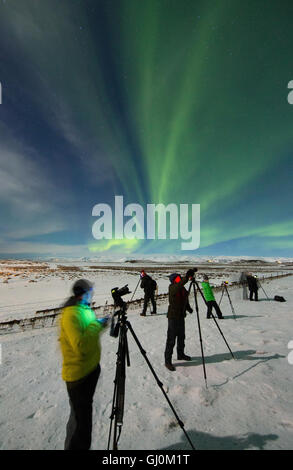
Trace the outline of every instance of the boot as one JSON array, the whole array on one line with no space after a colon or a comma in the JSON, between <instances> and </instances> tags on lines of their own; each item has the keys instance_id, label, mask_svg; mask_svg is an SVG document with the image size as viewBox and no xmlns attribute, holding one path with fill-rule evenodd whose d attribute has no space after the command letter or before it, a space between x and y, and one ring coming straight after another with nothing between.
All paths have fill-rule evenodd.
<instances>
[{"instance_id":1,"label":"boot","mask_svg":"<svg viewBox=\"0 0 293 470\"><path fill-rule=\"evenodd\" d=\"M192 360L190 356L188 356L183 353L177 355L177 359L180 360L190 361Z\"/></svg>"},{"instance_id":2,"label":"boot","mask_svg":"<svg viewBox=\"0 0 293 470\"><path fill-rule=\"evenodd\" d=\"M173 367L172 363L165 363L165 367L169 370L171 371L175 371L176 370L174 366Z\"/></svg>"},{"instance_id":3,"label":"boot","mask_svg":"<svg viewBox=\"0 0 293 470\"><path fill-rule=\"evenodd\" d=\"M146 316L146 313L141 313L140 316Z\"/></svg>"}]
</instances>

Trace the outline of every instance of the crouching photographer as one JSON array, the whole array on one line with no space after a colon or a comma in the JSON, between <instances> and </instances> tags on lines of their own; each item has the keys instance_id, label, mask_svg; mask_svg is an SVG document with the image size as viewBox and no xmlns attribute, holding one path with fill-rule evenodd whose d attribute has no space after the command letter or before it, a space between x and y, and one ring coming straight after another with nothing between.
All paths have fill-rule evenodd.
<instances>
[{"instance_id":1,"label":"crouching photographer","mask_svg":"<svg viewBox=\"0 0 293 470\"><path fill-rule=\"evenodd\" d=\"M192 359L184 353L185 345L185 323L186 311L192 313L193 311L188 300L188 293L184 286L189 280L193 278L197 268L186 271L186 276L182 278L178 273L174 273L169 276L170 283L169 290L169 304L167 316L168 320L168 325L167 338L165 352L165 365L168 370L175 371L175 368L172 363L172 355L176 340L177 338L177 359L189 361Z\"/></svg>"},{"instance_id":2,"label":"crouching photographer","mask_svg":"<svg viewBox=\"0 0 293 470\"><path fill-rule=\"evenodd\" d=\"M62 377L66 384L70 406L70 416L67 424L65 446L65 450L89 450L91 445L92 421L92 405L93 397L100 374L100 360L101 354L100 335L107 325L108 317L97 320L94 311L90 308L93 291L93 286L89 281L82 279L75 282L73 286L73 294L63 306L60 324L60 341L63 360Z\"/></svg>"}]
</instances>

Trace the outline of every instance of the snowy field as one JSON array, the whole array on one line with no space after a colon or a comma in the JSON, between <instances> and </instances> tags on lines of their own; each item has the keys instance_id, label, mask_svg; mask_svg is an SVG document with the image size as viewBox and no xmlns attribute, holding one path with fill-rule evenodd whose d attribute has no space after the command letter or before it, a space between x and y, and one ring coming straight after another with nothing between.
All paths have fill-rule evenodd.
<instances>
[{"instance_id":1,"label":"snowy field","mask_svg":"<svg viewBox=\"0 0 293 470\"><path fill-rule=\"evenodd\" d=\"M173 357L176 372L169 372L164 366L164 355L167 327L166 313L168 304L161 305L157 316L139 317L140 311L130 311L128 317L152 364L195 447L201 449L293 449L293 366L288 363L288 344L293 338L292 316L293 310L293 276L264 283L264 287L270 299L276 294L285 296L287 303L279 303L269 299L259 290L259 303L243 300L242 289L232 289L230 294L237 316L235 321L226 295L221 304L225 318L219 324L237 360L233 360L214 322L205 318L206 309L200 298L199 304L208 388L205 387L196 316L188 314L186 321L186 353L192 356L192 362L177 361L175 353ZM61 378L61 356L58 343L58 327L3 335L0 337L2 360L0 367L0 449L63 449L69 406L65 386ZM120 449L175 450L189 450L190 446L129 331L128 335L131 365L127 370L124 423L120 440ZM1 320L33 312L41 306L58 306L66 296L65 288L69 291L73 281L72 275L55 276L53 270L50 276L35 273L23 279L11 276L7 283L0 285L1 305L10 307L1 311ZM108 329L102 336L102 372L94 398L94 409L92 449L107 449L118 340L110 337ZM108 289L128 283L135 289L138 273L123 271L92 273L92 279L96 281L97 304L109 299ZM161 293L167 291L168 281L166 273L157 273ZM34 284L28 282L40 276Z\"/></svg>"},{"instance_id":2,"label":"snowy field","mask_svg":"<svg viewBox=\"0 0 293 470\"><path fill-rule=\"evenodd\" d=\"M72 285L75 280L83 277L93 282L95 287L94 298L96 305L104 305L106 301L112 303L111 291L112 287L121 287L127 283L133 294L138 281L140 269L143 268L158 282L158 294L167 293L169 284L168 276L173 272L185 273L190 266L199 266L199 271L197 277L200 282L204 273L210 275L211 285L218 286L224 281L234 282L239 280L242 271L251 271L261 278L288 272L293 272L293 263L289 261L279 264L273 260L264 264L250 265L236 260L233 265L230 259L212 260L201 260L202 265L196 260L187 264L182 256L182 262L175 259L158 258L157 262L144 260L142 264L134 262L108 263L65 261L44 263L20 261L0 261L0 322L13 319L31 317L38 310L59 307L70 294ZM143 290L138 288L135 294L134 299L143 297Z\"/></svg>"}]
</instances>

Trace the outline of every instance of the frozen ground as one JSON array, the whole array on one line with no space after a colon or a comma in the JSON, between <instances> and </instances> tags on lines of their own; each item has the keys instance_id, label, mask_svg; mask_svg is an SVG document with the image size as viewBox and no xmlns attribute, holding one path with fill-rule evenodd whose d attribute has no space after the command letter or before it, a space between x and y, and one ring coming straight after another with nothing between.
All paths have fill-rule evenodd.
<instances>
[{"instance_id":1,"label":"frozen ground","mask_svg":"<svg viewBox=\"0 0 293 470\"><path fill-rule=\"evenodd\" d=\"M196 319L194 314L186 316L186 353L191 355L193 359L190 363L174 360L176 372L171 373L164 366L164 353L167 325L166 316L167 304L160 307L160 315L141 318L137 312L130 311L128 317L170 399L197 449L293 449L293 366L288 363L288 342L293 339L292 319L293 301L292 287L293 277L273 280L264 286L269 296L282 295L288 300L285 304L265 299L262 292L258 303L243 300L241 289L231 291L231 297L238 318L234 320L226 295L222 302L223 312L226 318L219 324L237 360L233 360L214 322L205 318L205 308L199 299L199 305L206 365L208 390L205 386ZM62 449L69 410L68 400L64 384L60 376L61 366L57 328L45 329L1 336L2 362L0 366L0 449ZM128 332L131 366L127 371L124 424L120 441L120 449L189 449L189 445L170 408L132 337ZM102 337L102 372L94 399L93 438L92 449L106 449L109 429L118 340L109 336L108 330ZM135 288L137 278L132 274L120 273L116 278L116 273L103 275L102 281L107 287L120 286L131 276ZM53 293L51 287L62 281L57 278L48 282L49 292L45 290L46 278L39 299L45 292L46 299L61 297L61 289ZM11 295L10 301L19 302L19 298ZM166 276L166 289L162 283L162 291L167 290L168 281ZM67 278L68 287L73 281Z\"/></svg>"},{"instance_id":2,"label":"frozen ground","mask_svg":"<svg viewBox=\"0 0 293 470\"><path fill-rule=\"evenodd\" d=\"M111 291L113 287L121 287L128 283L131 291L135 290L139 277L139 273L142 266L158 282L158 294L167 293L169 284L168 275L174 272L185 273L189 266L199 266L198 279L200 280L203 273L211 275L211 284L215 286L221 284L223 280L234 281L239 281L241 272L251 270L260 277L279 274L283 272L292 272L293 266L289 263L278 264L273 260L263 264L251 265L237 259L232 264L225 260L210 263L206 261L200 265L196 262L185 264L171 259L167 265L167 258L158 258L157 264L146 260L142 262L134 261L119 263L102 263L79 261L70 262L66 261L42 263L25 261L0 261L0 321L29 317L33 316L37 310L59 307L70 294L72 284L76 279L84 277L92 281L95 285L94 300L97 305L103 305L107 301L112 304ZM139 287L135 294L134 299L143 297L143 292Z\"/></svg>"}]
</instances>

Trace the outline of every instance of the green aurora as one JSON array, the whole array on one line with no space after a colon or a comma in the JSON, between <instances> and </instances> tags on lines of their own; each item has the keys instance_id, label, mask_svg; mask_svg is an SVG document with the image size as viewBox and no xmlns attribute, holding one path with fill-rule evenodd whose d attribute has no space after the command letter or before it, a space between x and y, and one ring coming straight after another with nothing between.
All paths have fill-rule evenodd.
<instances>
[{"instance_id":1,"label":"green aurora","mask_svg":"<svg viewBox=\"0 0 293 470\"><path fill-rule=\"evenodd\" d=\"M293 239L292 190L289 174L292 169L293 127L293 107L289 106L287 84L293 78L292 55L293 35L290 16L290 2L282 10L278 2L226 0L218 1L133 0L68 2L28 0L24 2L12 0L1 5L1 20L17 54L22 70L23 87L30 87L28 98L56 137L64 142L69 154L59 154L65 165L75 165L77 174L81 175L78 190L84 193L82 203L84 231L78 243L85 242L90 251L119 250L127 252L179 252L179 243L172 240L118 240L94 242L91 232L93 221L91 208L98 202L112 203L115 195L123 194L126 203L134 202L144 205L152 203L201 204L201 241L199 253L229 254L291 255ZM40 151L40 142L30 143ZM76 213L82 209L76 204Z\"/></svg>"}]
</instances>

